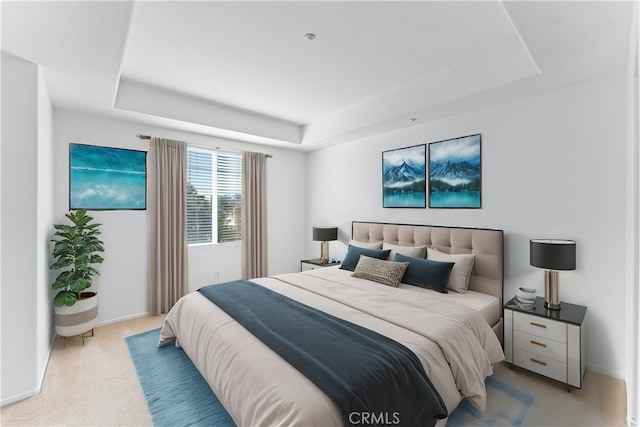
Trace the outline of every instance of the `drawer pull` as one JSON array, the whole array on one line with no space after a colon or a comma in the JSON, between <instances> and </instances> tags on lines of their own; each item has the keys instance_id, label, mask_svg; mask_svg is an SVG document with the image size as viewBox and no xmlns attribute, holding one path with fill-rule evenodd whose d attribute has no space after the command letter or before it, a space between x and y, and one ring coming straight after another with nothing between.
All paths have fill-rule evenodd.
<instances>
[{"instance_id":1,"label":"drawer pull","mask_svg":"<svg viewBox=\"0 0 640 427\"><path fill-rule=\"evenodd\" d=\"M530 343L541 347L545 348L548 346L545 344L537 341L531 340L530 339Z\"/></svg>"},{"instance_id":2,"label":"drawer pull","mask_svg":"<svg viewBox=\"0 0 640 427\"><path fill-rule=\"evenodd\" d=\"M534 326L544 328L546 329L547 327L546 325L534 322L530 322L531 325Z\"/></svg>"},{"instance_id":3,"label":"drawer pull","mask_svg":"<svg viewBox=\"0 0 640 427\"><path fill-rule=\"evenodd\" d=\"M534 358L530 358L531 362L533 362L539 364L543 366L547 366L547 363Z\"/></svg>"}]
</instances>

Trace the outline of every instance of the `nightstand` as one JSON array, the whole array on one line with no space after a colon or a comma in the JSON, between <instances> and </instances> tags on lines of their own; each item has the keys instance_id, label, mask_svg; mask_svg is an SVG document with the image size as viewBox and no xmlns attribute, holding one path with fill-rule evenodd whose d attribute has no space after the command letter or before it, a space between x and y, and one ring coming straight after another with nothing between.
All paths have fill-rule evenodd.
<instances>
[{"instance_id":1,"label":"nightstand","mask_svg":"<svg viewBox=\"0 0 640 427\"><path fill-rule=\"evenodd\" d=\"M587 307L561 302L561 310L549 310L544 307L544 298L538 296L532 309L524 309L519 306L515 297L504 306L504 346L505 360L512 364L564 383L571 387L581 388L586 365L585 355L584 322Z\"/></svg>"},{"instance_id":2,"label":"nightstand","mask_svg":"<svg viewBox=\"0 0 640 427\"><path fill-rule=\"evenodd\" d=\"M339 261L333 260L327 263L323 264L320 261L320 257L315 259L301 260L300 263L300 271L304 271L317 269L327 267L340 265L342 263Z\"/></svg>"}]
</instances>

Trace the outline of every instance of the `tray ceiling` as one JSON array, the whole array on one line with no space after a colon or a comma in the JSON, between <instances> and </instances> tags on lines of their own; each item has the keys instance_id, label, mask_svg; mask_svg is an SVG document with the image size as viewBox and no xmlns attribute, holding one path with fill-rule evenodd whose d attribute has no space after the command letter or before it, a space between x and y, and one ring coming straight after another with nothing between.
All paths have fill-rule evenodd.
<instances>
[{"instance_id":1,"label":"tray ceiling","mask_svg":"<svg viewBox=\"0 0 640 427\"><path fill-rule=\"evenodd\" d=\"M55 107L246 141L309 150L431 121L479 108L610 75L627 72L633 2L269 2L86 2L2 2L2 50L41 65ZM304 37L308 32L317 36L311 41Z\"/></svg>"}]
</instances>

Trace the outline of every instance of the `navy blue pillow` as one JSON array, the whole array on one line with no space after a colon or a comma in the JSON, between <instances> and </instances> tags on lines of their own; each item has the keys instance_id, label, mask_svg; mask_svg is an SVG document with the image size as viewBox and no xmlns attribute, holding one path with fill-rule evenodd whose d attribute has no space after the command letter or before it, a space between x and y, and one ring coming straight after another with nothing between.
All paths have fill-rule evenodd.
<instances>
[{"instance_id":1,"label":"navy blue pillow","mask_svg":"<svg viewBox=\"0 0 640 427\"><path fill-rule=\"evenodd\" d=\"M394 261L401 262L409 262L409 265L402 280L405 283L434 290L441 293L448 293L447 286L451 271L455 263L453 262L443 262L426 259L411 257L396 253Z\"/></svg>"},{"instance_id":2,"label":"navy blue pillow","mask_svg":"<svg viewBox=\"0 0 640 427\"><path fill-rule=\"evenodd\" d=\"M390 253L390 249L386 250L379 250L363 248L357 246L349 245L348 250L341 264L340 269L346 269L344 270L354 271L357 265L361 254L369 257L383 260L387 260Z\"/></svg>"}]
</instances>

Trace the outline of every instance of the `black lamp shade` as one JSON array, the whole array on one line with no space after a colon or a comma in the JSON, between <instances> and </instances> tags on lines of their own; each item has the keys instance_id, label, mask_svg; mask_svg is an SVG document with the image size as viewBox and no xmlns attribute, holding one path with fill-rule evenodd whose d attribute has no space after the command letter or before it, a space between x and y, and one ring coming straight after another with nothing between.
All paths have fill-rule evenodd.
<instances>
[{"instance_id":1,"label":"black lamp shade","mask_svg":"<svg viewBox=\"0 0 640 427\"><path fill-rule=\"evenodd\" d=\"M530 265L541 268L553 270L575 270L576 266L576 242L571 240L543 239L532 239L530 242Z\"/></svg>"},{"instance_id":2,"label":"black lamp shade","mask_svg":"<svg viewBox=\"0 0 640 427\"><path fill-rule=\"evenodd\" d=\"M313 241L332 241L337 240L338 232L338 228L334 226L313 226Z\"/></svg>"}]
</instances>

